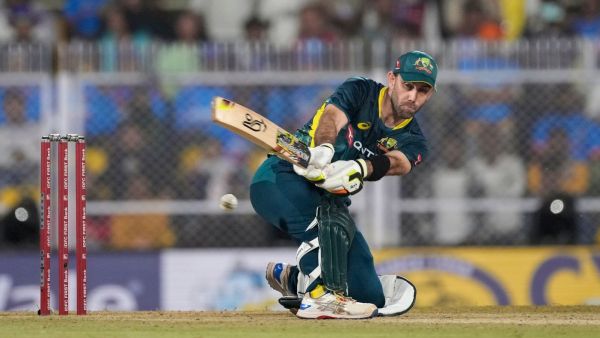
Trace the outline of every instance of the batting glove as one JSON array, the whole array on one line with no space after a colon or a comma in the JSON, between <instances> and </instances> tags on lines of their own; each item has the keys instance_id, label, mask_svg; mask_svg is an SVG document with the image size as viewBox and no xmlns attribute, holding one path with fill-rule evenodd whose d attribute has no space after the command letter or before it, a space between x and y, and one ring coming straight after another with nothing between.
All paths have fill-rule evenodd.
<instances>
[{"instance_id":1,"label":"batting glove","mask_svg":"<svg viewBox=\"0 0 600 338\"><path fill-rule=\"evenodd\" d=\"M324 169L324 173L326 177L322 183L316 183L317 186L324 189L333 194L344 196L356 194L362 189L364 179L367 174L367 166L366 161L362 159L356 160L333 162Z\"/></svg>"},{"instance_id":2,"label":"batting glove","mask_svg":"<svg viewBox=\"0 0 600 338\"><path fill-rule=\"evenodd\" d=\"M296 173L297 174L304 177L308 180L314 183L320 183L324 182L326 177L324 172L323 169L318 169L313 166L314 165L310 165L306 168L303 168L299 166L293 164L293 168Z\"/></svg>"},{"instance_id":3,"label":"batting glove","mask_svg":"<svg viewBox=\"0 0 600 338\"><path fill-rule=\"evenodd\" d=\"M334 154L334 147L329 143L325 143L313 148L309 148L311 156L307 168L303 168L296 165L293 166L295 172L299 175L304 177L308 180L314 183L322 183L326 177L323 169L330 163L332 158Z\"/></svg>"},{"instance_id":4,"label":"batting glove","mask_svg":"<svg viewBox=\"0 0 600 338\"><path fill-rule=\"evenodd\" d=\"M309 148L310 154L311 154L310 159L308 164L318 169L322 169L331 162L334 155L334 148L332 144L328 143L324 143L314 148Z\"/></svg>"}]
</instances>

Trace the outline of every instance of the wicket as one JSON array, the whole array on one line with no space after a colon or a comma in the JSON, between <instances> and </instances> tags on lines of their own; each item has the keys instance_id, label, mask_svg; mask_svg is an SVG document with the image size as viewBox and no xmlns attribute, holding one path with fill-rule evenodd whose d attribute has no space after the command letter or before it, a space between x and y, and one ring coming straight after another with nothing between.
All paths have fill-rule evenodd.
<instances>
[{"instance_id":1,"label":"wicket","mask_svg":"<svg viewBox=\"0 0 600 338\"><path fill-rule=\"evenodd\" d=\"M75 143L75 153L76 171L75 175L76 185L75 194L76 220L75 224L76 234L76 269L77 281L76 285L77 303L77 315L83 315L87 314L87 258L86 235L86 185L85 162L85 137L75 134L69 134L62 136L58 134L50 134L41 138L40 193L41 210L40 225L40 266L41 270L40 283L40 309L37 314L44 315L50 315L50 274L52 210L51 206L52 194L52 158L51 153L52 143L57 144L57 178L56 185L58 192L56 215L58 235L58 264L59 268L58 311L59 315L67 315L69 311L68 277L69 257L68 235L69 215L68 209L69 197L69 169L69 143Z\"/></svg>"}]
</instances>

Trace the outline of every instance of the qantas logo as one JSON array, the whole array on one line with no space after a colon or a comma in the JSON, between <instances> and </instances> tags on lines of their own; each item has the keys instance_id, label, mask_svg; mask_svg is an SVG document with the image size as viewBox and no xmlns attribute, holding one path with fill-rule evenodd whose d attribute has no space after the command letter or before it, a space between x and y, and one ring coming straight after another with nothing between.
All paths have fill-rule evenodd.
<instances>
[{"instance_id":1,"label":"qantas logo","mask_svg":"<svg viewBox=\"0 0 600 338\"><path fill-rule=\"evenodd\" d=\"M352 145L356 149L362 154L368 158L374 155L375 155L375 153L363 145L360 141L356 140L357 141L354 141Z\"/></svg>"}]
</instances>

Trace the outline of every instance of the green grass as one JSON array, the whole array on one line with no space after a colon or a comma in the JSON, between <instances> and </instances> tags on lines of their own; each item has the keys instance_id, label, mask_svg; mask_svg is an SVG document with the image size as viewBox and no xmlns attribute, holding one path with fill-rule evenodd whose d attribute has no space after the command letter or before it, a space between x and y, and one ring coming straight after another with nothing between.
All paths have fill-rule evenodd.
<instances>
[{"instance_id":1,"label":"green grass","mask_svg":"<svg viewBox=\"0 0 600 338\"><path fill-rule=\"evenodd\" d=\"M304 337L409 337L413 338L430 337L475 337L479 338L496 337L600 337L600 307L576 307L476 307L468 308L416 309L400 317L377 318L369 320L301 320L286 312L129 312L125 313L103 312L94 312L86 316L53 316L40 317L32 313L0 313L0 338L39 337L47 338L94 337L245 337L274 337L281 338Z\"/></svg>"}]
</instances>

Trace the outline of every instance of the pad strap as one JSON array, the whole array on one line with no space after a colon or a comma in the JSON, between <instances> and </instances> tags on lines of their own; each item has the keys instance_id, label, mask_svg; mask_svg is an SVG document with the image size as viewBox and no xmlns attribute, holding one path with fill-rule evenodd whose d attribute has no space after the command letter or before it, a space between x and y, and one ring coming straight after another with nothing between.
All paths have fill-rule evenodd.
<instances>
[{"instance_id":1,"label":"pad strap","mask_svg":"<svg viewBox=\"0 0 600 338\"><path fill-rule=\"evenodd\" d=\"M298 296L301 298L312 283L316 281L320 277L321 273L321 269L320 254L319 257L319 263L315 269L306 275L301 271L298 273L297 290ZM300 260L308 253L314 250L319 250L319 244L318 237L315 237L314 239L308 242L303 242L298 249L296 255L296 261L299 266Z\"/></svg>"}]
</instances>

